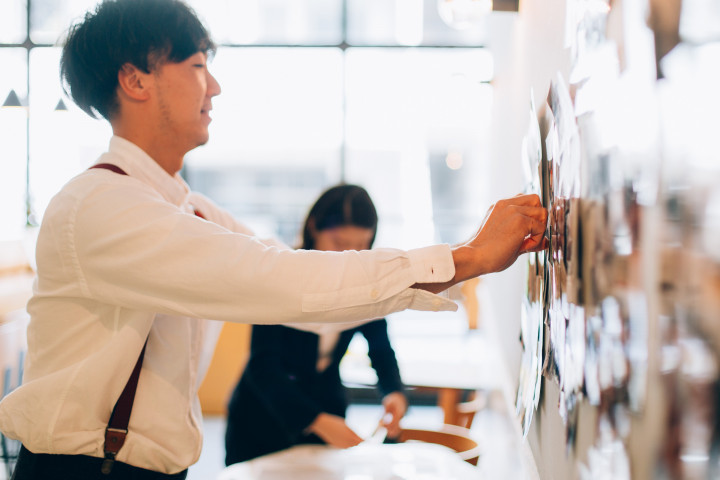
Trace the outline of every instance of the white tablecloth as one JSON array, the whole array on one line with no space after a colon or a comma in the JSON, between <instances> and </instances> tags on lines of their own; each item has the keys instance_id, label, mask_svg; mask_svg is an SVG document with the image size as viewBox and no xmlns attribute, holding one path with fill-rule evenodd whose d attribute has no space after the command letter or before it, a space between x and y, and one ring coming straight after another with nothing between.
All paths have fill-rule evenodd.
<instances>
[{"instance_id":1,"label":"white tablecloth","mask_svg":"<svg viewBox=\"0 0 720 480\"><path fill-rule=\"evenodd\" d=\"M479 480L479 472L476 468L460 459L456 453L447 447L431 444L413 442L401 444L384 444L364 443L356 447L343 450L321 445L302 445L227 467L221 473L217 480L467 480Z\"/></svg>"}]
</instances>

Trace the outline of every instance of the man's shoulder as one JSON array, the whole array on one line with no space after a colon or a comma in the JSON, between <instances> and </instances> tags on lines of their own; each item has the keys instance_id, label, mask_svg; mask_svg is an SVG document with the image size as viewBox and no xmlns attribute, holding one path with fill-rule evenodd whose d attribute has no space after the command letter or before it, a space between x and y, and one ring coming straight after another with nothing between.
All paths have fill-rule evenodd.
<instances>
[{"instance_id":1,"label":"man's shoulder","mask_svg":"<svg viewBox=\"0 0 720 480\"><path fill-rule=\"evenodd\" d=\"M112 170L101 168L89 168L79 173L74 177L63 187L62 191L82 196L87 195L91 195L96 192L103 191L140 191L155 192L150 186L131 176L119 173Z\"/></svg>"},{"instance_id":2,"label":"man's shoulder","mask_svg":"<svg viewBox=\"0 0 720 480\"><path fill-rule=\"evenodd\" d=\"M107 203L120 205L129 203L134 198L139 198L162 200L162 196L147 185L128 176L101 169L92 169L81 172L69 180L52 199L48 208L48 212L55 212L67 210L76 210L85 205L101 203Z\"/></svg>"}]
</instances>

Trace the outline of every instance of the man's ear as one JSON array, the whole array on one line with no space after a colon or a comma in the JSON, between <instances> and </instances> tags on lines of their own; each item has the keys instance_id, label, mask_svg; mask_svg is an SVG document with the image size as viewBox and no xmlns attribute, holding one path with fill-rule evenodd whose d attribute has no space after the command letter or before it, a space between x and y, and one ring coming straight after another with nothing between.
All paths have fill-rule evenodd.
<instances>
[{"instance_id":1,"label":"man's ear","mask_svg":"<svg viewBox=\"0 0 720 480\"><path fill-rule=\"evenodd\" d=\"M152 74L144 72L135 66L129 63L125 63L120 69L118 73L118 84L120 92L131 99L137 101L143 101L149 99L149 88L152 83Z\"/></svg>"}]
</instances>

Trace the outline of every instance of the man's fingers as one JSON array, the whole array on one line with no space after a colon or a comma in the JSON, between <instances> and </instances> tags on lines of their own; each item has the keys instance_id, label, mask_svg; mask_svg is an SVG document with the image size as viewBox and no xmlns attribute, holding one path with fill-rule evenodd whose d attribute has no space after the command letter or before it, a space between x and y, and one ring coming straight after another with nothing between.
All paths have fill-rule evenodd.
<instances>
[{"instance_id":1,"label":"man's fingers","mask_svg":"<svg viewBox=\"0 0 720 480\"><path fill-rule=\"evenodd\" d=\"M547 242L544 235L546 228L546 223L547 213L545 210L545 215L537 215L542 218L537 218L530 216L524 216L524 220L526 221L526 237L521 244L519 251L523 253L531 251L540 251L547 247Z\"/></svg>"},{"instance_id":2,"label":"man's fingers","mask_svg":"<svg viewBox=\"0 0 720 480\"><path fill-rule=\"evenodd\" d=\"M549 245L547 238L541 235L531 236L525 239L521 245L519 249L519 253L539 252L547 249Z\"/></svg>"},{"instance_id":3,"label":"man's fingers","mask_svg":"<svg viewBox=\"0 0 720 480\"><path fill-rule=\"evenodd\" d=\"M522 206L529 206L533 207L535 206L539 207L543 205L538 195L534 194L520 194L505 200L509 205Z\"/></svg>"},{"instance_id":4,"label":"man's fingers","mask_svg":"<svg viewBox=\"0 0 720 480\"><path fill-rule=\"evenodd\" d=\"M538 206L511 206L515 211L523 215L534 219L546 224L548 216L548 211L544 207Z\"/></svg>"},{"instance_id":5,"label":"man's fingers","mask_svg":"<svg viewBox=\"0 0 720 480\"><path fill-rule=\"evenodd\" d=\"M547 227L547 212L543 209L532 209L532 211L528 211L527 214L523 214L522 219L525 224L525 232L526 236L531 236L544 235ZM523 208L529 208L528 206Z\"/></svg>"}]
</instances>

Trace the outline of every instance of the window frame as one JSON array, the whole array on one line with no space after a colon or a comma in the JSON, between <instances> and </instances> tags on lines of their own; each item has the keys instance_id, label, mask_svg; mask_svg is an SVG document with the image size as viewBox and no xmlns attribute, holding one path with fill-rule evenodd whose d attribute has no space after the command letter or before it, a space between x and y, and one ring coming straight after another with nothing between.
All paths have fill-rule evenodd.
<instances>
[{"instance_id":1,"label":"window frame","mask_svg":"<svg viewBox=\"0 0 720 480\"><path fill-rule=\"evenodd\" d=\"M411 46L396 44L353 44L348 41L348 5L350 0L340 0L341 6L341 42L334 44L308 44L256 43L239 44L235 43L219 43L217 47L230 48L336 48L341 51L343 71L345 75L345 64L346 52L351 49L486 49L486 45L471 45L437 44L423 43ZM31 36L33 0L26 0L26 23L25 40L20 43L0 43L0 49L9 48L22 48L26 50L26 103L31 97L31 51L36 48L55 47L53 44L33 42ZM31 174L30 167L31 141L30 117L28 113L26 117L26 156L25 161L26 167L25 190L26 226L37 226L38 222L34 215L30 184ZM346 132L346 109L347 89L344 81L342 88L342 110L341 145L338 162L339 179L344 182L346 178L347 137ZM490 79L481 83L492 83ZM29 110L29 105L24 105L25 108Z\"/></svg>"}]
</instances>

